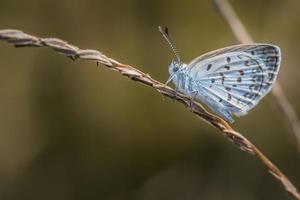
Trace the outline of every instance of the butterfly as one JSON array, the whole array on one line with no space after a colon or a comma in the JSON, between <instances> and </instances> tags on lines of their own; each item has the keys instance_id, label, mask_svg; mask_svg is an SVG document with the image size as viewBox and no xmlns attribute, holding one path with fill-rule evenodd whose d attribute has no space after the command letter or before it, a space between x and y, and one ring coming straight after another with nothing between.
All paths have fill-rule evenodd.
<instances>
[{"instance_id":1,"label":"butterfly","mask_svg":"<svg viewBox=\"0 0 300 200\"><path fill-rule=\"evenodd\" d=\"M166 83L166 85L172 81L176 87L175 90L181 92L191 98L191 102L195 99L199 100L205 103L210 109L230 123L234 122L233 116L244 116L253 108L257 105L264 96L270 92L276 80L280 66L281 58L281 52L279 47L275 45L259 43L235 45L209 52L196 58L187 64L183 63L180 58L179 53L169 36L167 28L163 29L159 27L160 32L171 48L175 56L169 67L169 78Z\"/></svg>"}]
</instances>

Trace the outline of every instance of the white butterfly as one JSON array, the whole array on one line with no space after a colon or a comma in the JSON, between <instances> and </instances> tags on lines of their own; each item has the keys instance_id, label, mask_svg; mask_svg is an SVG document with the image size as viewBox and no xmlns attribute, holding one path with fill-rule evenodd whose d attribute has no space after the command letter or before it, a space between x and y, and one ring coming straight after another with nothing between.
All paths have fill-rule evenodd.
<instances>
[{"instance_id":1,"label":"white butterfly","mask_svg":"<svg viewBox=\"0 0 300 200\"><path fill-rule=\"evenodd\" d=\"M232 115L239 116L243 116L250 110L257 105L260 100L270 91L276 79L280 67L281 57L280 47L269 44L245 44L227 47L207 53L196 58L188 64L182 63L177 50L169 37L167 27L164 33L161 27L158 27L161 33L171 47L176 57L169 66L170 77L166 83L167 85L171 80L175 84L176 89L193 99L198 99L205 103L215 112L229 122L234 122Z\"/></svg>"}]
</instances>

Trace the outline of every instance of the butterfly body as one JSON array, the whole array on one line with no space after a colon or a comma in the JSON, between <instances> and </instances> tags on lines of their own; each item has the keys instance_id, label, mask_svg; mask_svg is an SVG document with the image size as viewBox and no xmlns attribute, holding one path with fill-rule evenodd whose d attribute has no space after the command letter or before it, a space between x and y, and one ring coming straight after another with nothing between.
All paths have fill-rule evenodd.
<instances>
[{"instance_id":1,"label":"butterfly body","mask_svg":"<svg viewBox=\"0 0 300 200\"><path fill-rule=\"evenodd\" d=\"M173 60L169 67L170 78L178 90L193 99L197 99L205 103L215 112L229 122L234 122L232 115L241 116L247 114L271 89L276 79L278 72L281 59L280 49L277 46L268 44L250 44L248 45L239 45L228 47L211 52L205 54L196 58L188 64L183 63L177 60Z\"/></svg>"}]
</instances>

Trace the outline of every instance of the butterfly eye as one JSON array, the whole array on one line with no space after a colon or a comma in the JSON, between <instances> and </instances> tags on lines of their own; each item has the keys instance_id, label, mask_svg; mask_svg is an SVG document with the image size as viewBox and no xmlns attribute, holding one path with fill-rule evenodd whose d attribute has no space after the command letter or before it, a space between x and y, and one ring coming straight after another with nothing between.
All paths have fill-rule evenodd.
<instances>
[{"instance_id":1,"label":"butterfly eye","mask_svg":"<svg viewBox=\"0 0 300 200\"><path fill-rule=\"evenodd\" d=\"M174 66L173 71L176 72L180 69L179 68L176 64L176 66Z\"/></svg>"}]
</instances>

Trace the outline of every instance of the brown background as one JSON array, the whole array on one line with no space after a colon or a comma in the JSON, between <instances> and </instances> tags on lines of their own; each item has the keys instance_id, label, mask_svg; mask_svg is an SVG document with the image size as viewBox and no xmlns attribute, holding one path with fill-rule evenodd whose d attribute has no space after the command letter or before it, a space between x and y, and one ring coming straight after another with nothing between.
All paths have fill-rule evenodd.
<instances>
[{"instance_id":1,"label":"brown background","mask_svg":"<svg viewBox=\"0 0 300 200\"><path fill-rule=\"evenodd\" d=\"M16 49L1 41L0 51L0 199L98 199L117 200L121 199L148 200L197 200L229 200L288 199L283 189L268 173L263 165L257 159L237 150L234 146L222 137L219 132L193 115L180 104L165 100L150 88L145 87L127 79L114 72L86 61L73 62L46 49ZM168 78L167 66L173 57L157 30L158 25L168 25L184 60L188 62L195 57L205 52L238 43L224 21L217 13L210 0L173 1L147 0L100 0L53 0L49 1L33 0L20 1L16 0L0 0L0 28L20 29L28 33L43 37L59 37L83 48L95 48L122 62L136 66L162 82ZM282 48L283 58L279 77L279 81L296 111L300 114L299 87L300 1L292 0L281 1L277 0L235 0L231 2L252 36L257 41L277 44ZM290 134L286 123L278 111L271 95L268 95L255 109L246 116L236 120L233 126L260 147L287 175L300 189L300 155Z\"/></svg>"}]
</instances>

